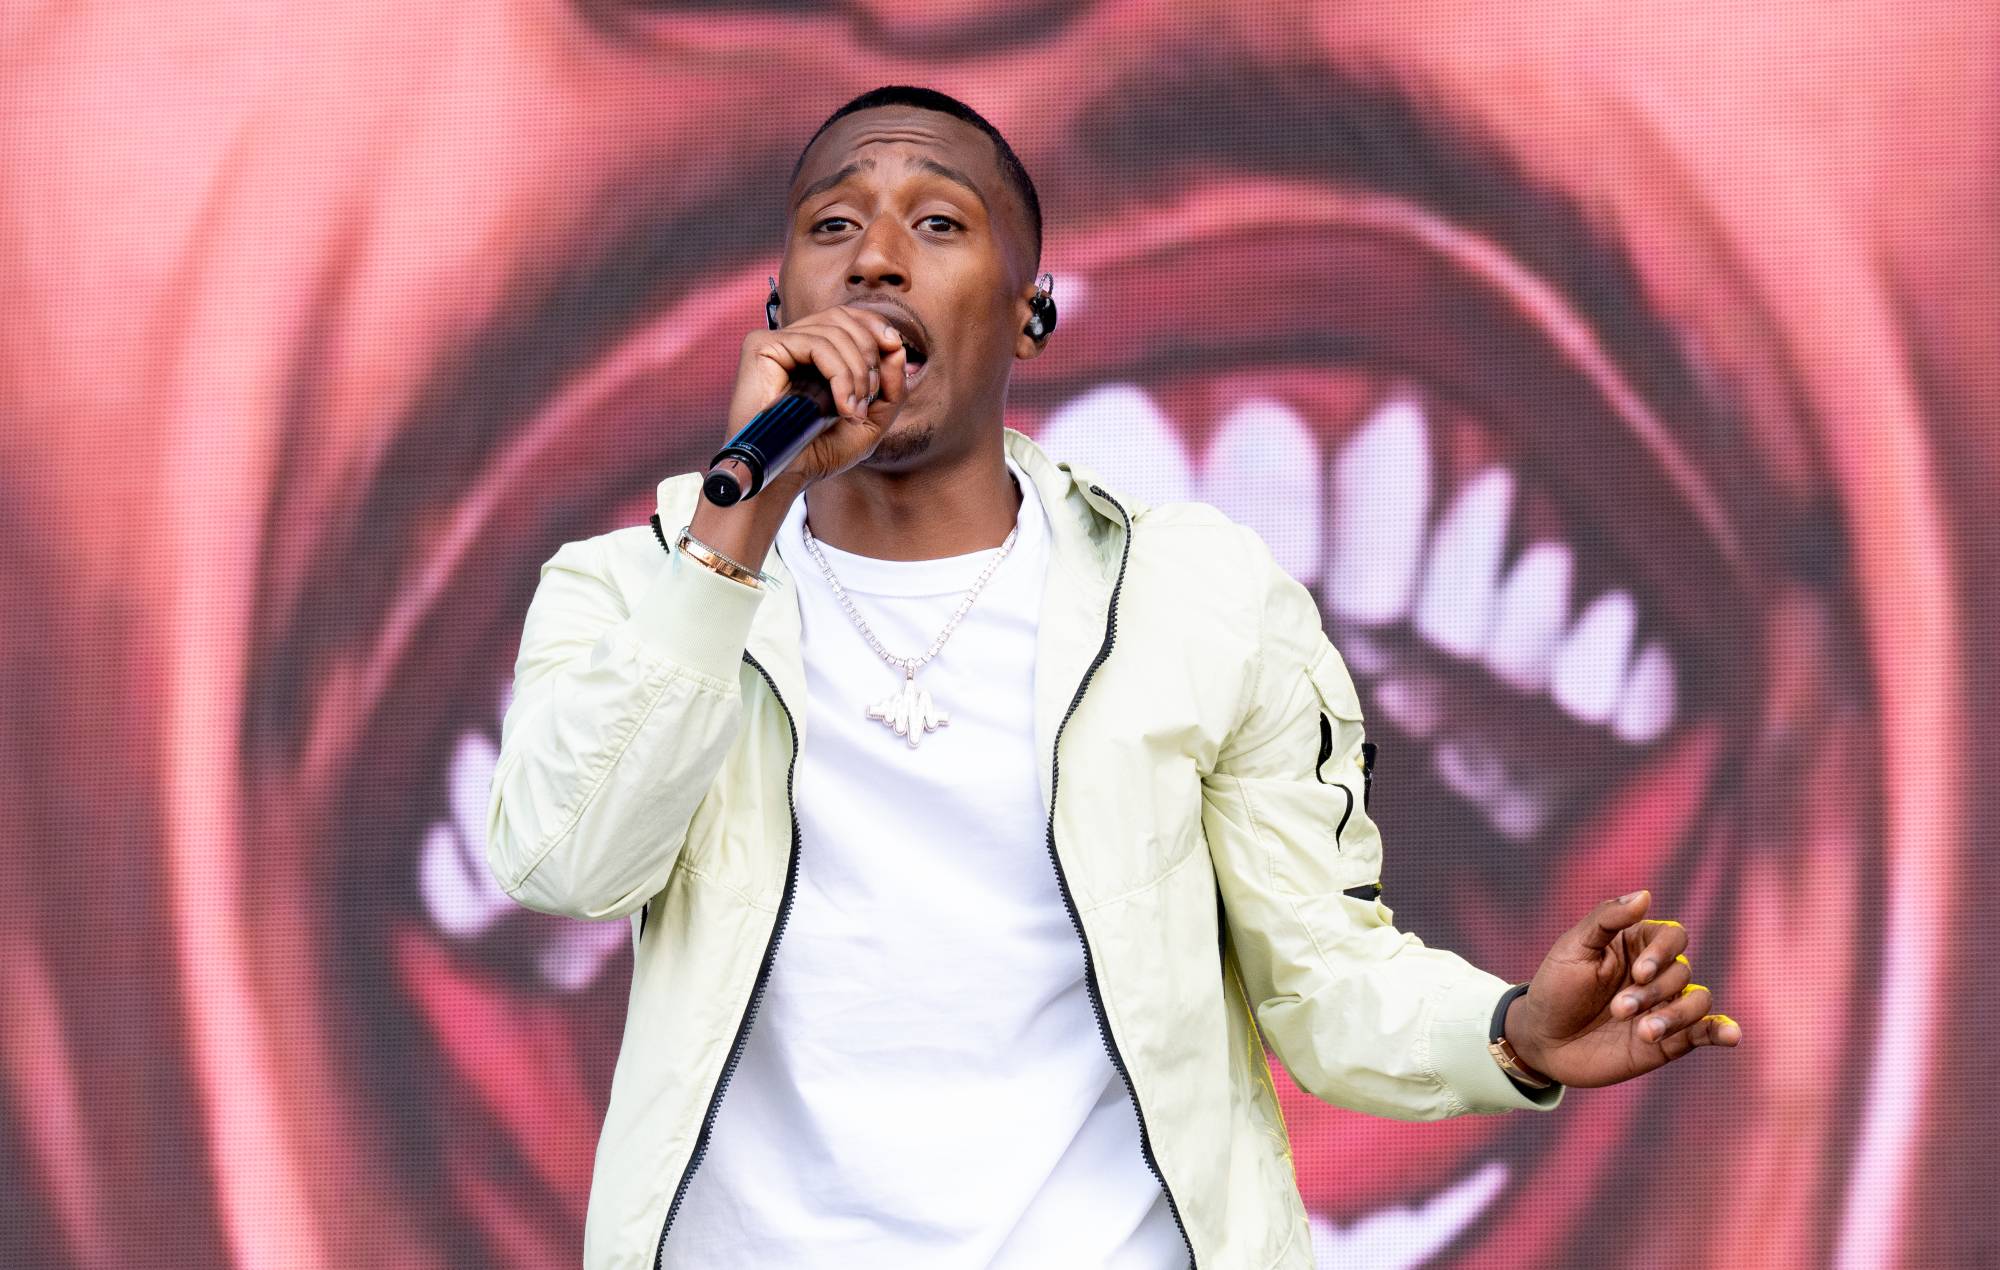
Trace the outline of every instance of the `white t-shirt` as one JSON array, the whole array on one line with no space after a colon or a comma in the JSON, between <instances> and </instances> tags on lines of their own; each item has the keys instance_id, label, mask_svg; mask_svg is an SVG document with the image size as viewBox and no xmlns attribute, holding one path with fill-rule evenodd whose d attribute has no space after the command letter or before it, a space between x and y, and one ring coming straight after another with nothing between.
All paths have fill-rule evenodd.
<instances>
[{"instance_id":1,"label":"white t-shirt","mask_svg":"<svg viewBox=\"0 0 2000 1270\"><path fill-rule=\"evenodd\" d=\"M855 629L802 542L805 500L795 505L777 543L794 576L803 622L807 699L795 794L803 841L792 907L757 1017L717 1115L708 1150L666 1241L666 1265L711 1270L776 1267L973 1268L1113 1267L1146 1270L1186 1266L1186 1248L1142 1154L1132 1102L1104 1050L1083 977L1083 956L1050 863L1032 728L1036 635L1049 552L1049 524L1031 481L1014 469L1023 494L1017 543L941 652L916 677L950 721L914 748L864 711L902 683ZM994 552L907 563L861 557L820 545L865 620L894 655L921 655Z\"/></svg>"}]
</instances>

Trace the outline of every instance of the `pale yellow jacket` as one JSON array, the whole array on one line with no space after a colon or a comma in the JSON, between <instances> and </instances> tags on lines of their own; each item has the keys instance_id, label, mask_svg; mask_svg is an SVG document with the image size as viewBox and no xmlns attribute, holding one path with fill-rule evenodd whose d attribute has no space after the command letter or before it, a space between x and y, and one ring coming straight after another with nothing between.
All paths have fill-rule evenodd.
<instances>
[{"instance_id":1,"label":"pale yellow jacket","mask_svg":"<svg viewBox=\"0 0 2000 1270\"><path fill-rule=\"evenodd\" d=\"M1054 527L1033 687L994 684L1031 707L1049 817L1046 847L1072 917L1107 1052L1128 1081L1140 1121L1133 1146L1160 1177L1197 1265L1214 1269L1312 1265L1306 1222L1260 1036L1304 1089L1337 1105L1413 1120L1554 1104L1561 1091L1530 1101L1487 1054L1488 1024L1506 983L1397 929L1379 897L1380 839L1366 809L1357 692L1307 590L1282 572L1257 536L1202 504L1138 507L1010 432L1005 447L1036 485ZM654 529L643 525L563 546L545 565L526 620L492 793L487 858L508 895L545 913L633 922L635 957L628 1016L597 1155L586 1224L585 1263L600 1270L655 1266L757 1008L791 899L799 842L789 791L798 737L808 730L798 611L786 562L774 551L766 566L778 584L760 592L665 552ZM659 485L659 521L670 539L692 516L700 480L687 474Z\"/></svg>"}]
</instances>

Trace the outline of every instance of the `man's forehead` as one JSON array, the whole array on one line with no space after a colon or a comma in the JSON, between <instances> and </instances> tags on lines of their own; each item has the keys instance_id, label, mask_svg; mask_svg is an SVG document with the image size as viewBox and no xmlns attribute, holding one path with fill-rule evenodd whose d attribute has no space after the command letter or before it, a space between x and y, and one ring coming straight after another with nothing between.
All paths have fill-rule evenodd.
<instances>
[{"instance_id":1,"label":"man's forehead","mask_svg":"<svg viewBox=\"0 0 2000 1270\"><path fill-rule=\"evenodd\" d=\"M886 157L893 147L908 146L974 178L982 186L998 189L997 154L989 137L967 122L933 111L908 107L879 107L855 112L836 121L812 145L796 181L806 184L853 162Z\"/></svg>"}]
</instances>

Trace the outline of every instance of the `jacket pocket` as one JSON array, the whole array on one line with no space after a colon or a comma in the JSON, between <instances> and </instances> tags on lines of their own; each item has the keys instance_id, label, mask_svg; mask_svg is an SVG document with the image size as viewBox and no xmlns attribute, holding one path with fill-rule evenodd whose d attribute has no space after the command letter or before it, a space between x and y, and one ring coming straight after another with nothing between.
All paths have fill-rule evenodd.
<instances>
[{"instance_id":1,"label":"jacket pocket","mask_svg":"<svg viewBox=\"0 0 2000 1270\"><path fill-rule=\"evenodd\" d=\"M1314 774L1321 783L1338 787L1344 796L1344 806L1334 830L1336 848L1347 847L1349 830L1358 817L1365 822L1372 781L1374 747L1362 740L1361 710L1357 690L1341 656L1328 644L1308 668L1308 676L1319 703L1318 751L1314 759Z\"/></svg>"}]
</instances>

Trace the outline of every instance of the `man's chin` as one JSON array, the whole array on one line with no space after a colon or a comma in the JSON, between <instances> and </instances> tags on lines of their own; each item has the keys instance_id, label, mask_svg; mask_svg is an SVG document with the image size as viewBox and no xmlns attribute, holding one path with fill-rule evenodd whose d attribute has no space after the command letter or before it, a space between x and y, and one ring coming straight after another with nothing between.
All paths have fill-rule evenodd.
<instances>
[{"instance_id":1,"label":"man's chin","mask_svg":"<svg viewBox=\"0 0 2000 1270\"><path fill-rule=\"evenodd\" d=\"M920 463L931 447L935 436L935 424L927 420L898 420L883 437L869 457L863 462L863 466L879 470L894 471L905 470Z\"/></svg>"}]
</instances>

